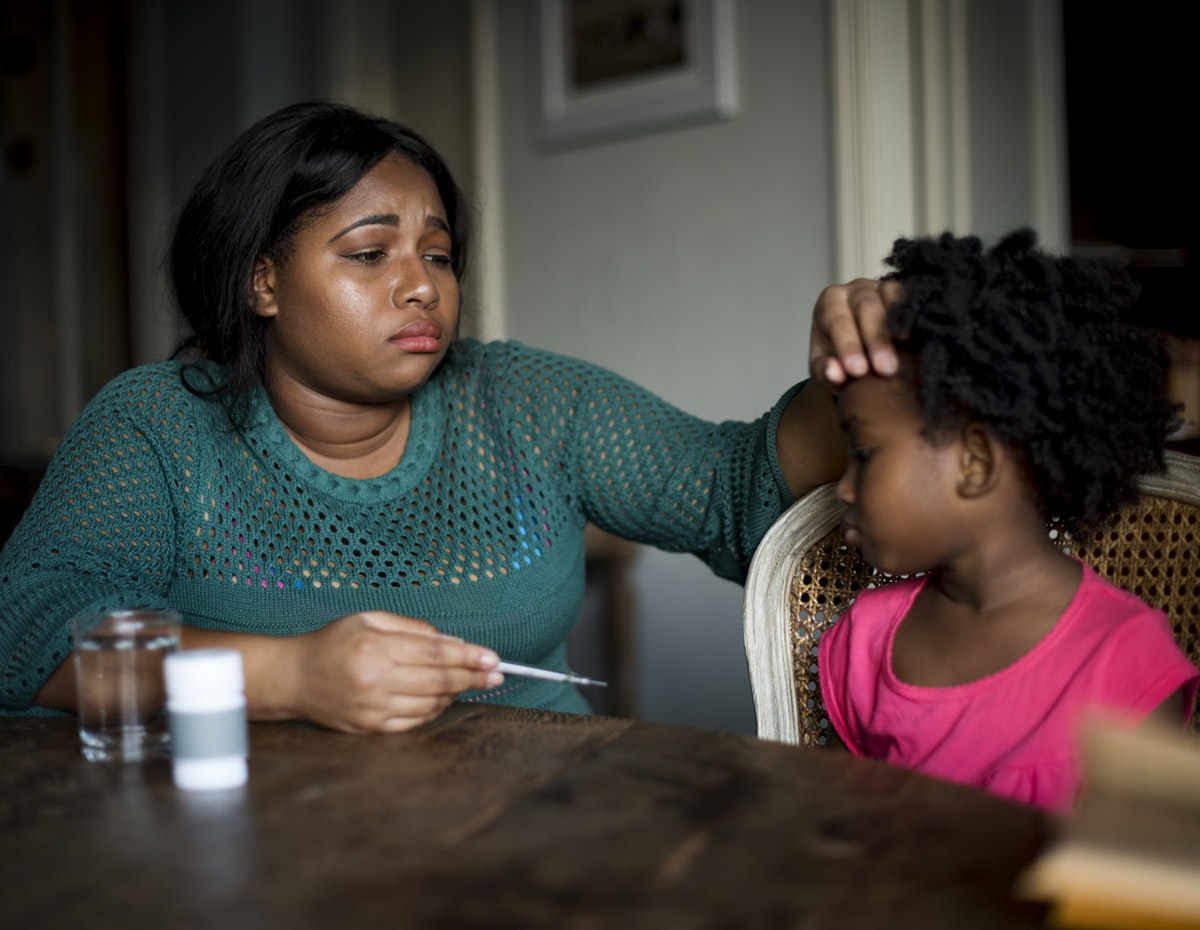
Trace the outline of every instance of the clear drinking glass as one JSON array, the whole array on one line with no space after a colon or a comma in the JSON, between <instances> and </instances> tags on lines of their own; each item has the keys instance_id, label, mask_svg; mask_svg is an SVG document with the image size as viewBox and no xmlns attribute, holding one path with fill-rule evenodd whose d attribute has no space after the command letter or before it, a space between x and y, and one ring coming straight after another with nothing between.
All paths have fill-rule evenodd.
<instances>
[{"instance_id":1,"label":"clear drinking glass","mask_svg":"<svg viewBox=\"0 0 1200 930\"><path fill-rule=\"evenodd\" d=\"M173 610L130 609L84 613L73 619L74 657L78 696L78 717L82 754L91 761L135 761L169 754L170 739L165 707L164 657L179 650L181 617Z\"/></svg>"}]
</instances>

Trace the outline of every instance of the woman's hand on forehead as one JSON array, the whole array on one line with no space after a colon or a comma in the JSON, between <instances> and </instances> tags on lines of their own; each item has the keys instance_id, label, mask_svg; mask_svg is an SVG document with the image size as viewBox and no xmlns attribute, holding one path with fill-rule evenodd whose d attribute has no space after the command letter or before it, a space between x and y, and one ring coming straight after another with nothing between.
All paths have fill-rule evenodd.
<instances>
[{"instance_id":1,"label":"woman's hand on forehead","mask_svg":"<svg viewBox=\"0 0 1200 930\"><path fill-rule=\"evenodd\" d=\"M889 377L898 371L898 362L887 326L887 307L902 297L904 288L897 282L860 278L846 284L829 286L823 290L813 310L809 357L810 376L835 390L851 378L873 373Z\"/></svg>"}]
</instances>

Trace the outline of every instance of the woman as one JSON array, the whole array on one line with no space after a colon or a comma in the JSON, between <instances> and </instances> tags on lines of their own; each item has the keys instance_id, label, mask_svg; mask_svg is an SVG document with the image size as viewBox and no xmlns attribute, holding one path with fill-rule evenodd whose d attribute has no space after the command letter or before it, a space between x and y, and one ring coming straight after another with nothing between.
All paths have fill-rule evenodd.
<instances>
[{"instance_id":1,"label":"woman","mask_svg":"<svg viewBox=\"0 0 1200 930\"><path fill-rule=\"evenodd\" d=\"M463 200L444 162L424 141L403 127L334 104L288 106L245 131L202 176L181 213L170 253L175 296L193 332L191 355L125 372L99 393L65 437L33 503L1 555L0 707L11 714L75 708L68 625L75 612L100 606L172 606L185 616L184 647L232 646L244 655L249 712L253 719L302 718L349 731L396 731L428 722L456 697L585 712L588 705L574 689L553 682L502 678L498 658L563 668L565 640L583 594L583 527L589 521L629 539L699 555L719 574L740 581L762 533L793 498L841 473L844 452L828 388L863 363L857 319L868 346L887 353L880 306L871 281L825 292L814 316L813 363L823 378L792 389L759 422L715 425L690 417L604 369L516 344L455 340L469 237Z\"/></svg>"}]
</instances>

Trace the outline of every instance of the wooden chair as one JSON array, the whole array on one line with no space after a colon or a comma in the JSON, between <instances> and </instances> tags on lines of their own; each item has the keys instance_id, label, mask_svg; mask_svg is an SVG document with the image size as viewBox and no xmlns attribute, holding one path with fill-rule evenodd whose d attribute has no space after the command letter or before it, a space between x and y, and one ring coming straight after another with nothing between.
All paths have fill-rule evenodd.
<instances>
[{"instance_id":1,"label":"wooden chair","mask_svg":"<svg viewBox=\"0 0 1200 930\"><path fill-rule=\"evenodd\" d=\"M861 589L895 580L868 565L857 548L849 548L841 537L840 521L843 508L832 483L812 491L786 511L765 535L751 563L744 594L744 636L760 738L812 746L824 745L829 726L821 698L816 658L820 634L836 620ZM1079 539L1052 529L1051 535L1064 551L1074 552L1114 584L1131 591L1169 615L1178 641L1192 660L1200 664L1200 458L1167 451L1167 472L1143 479L1140 499L1118 513L1106 527ZM1192 733L1200 733L1200 700L1192 715Z\"/></svg>"}]
</instances>

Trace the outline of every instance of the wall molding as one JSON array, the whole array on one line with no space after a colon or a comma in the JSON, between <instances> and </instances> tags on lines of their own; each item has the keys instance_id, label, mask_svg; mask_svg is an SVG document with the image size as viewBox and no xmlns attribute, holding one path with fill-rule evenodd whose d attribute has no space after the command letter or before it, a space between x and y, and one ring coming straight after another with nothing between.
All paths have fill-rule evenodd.
<instances>
[{"instance_id":1,"label":"wall molding","mask_svg":"<svg viewBox=\"0 0 1200 930\"><path fill-rule=\"evenodd\" d=\"M964 0L834 0L832 7L837 243L836 275L839 280L880 274L881 261L897 235L936 234L948 229L960 234L977 232L974 213L971 138L972 107L969 74L968 3ZM1069 247L1069 201L1067 179L1061 12L1059 0L1027 0L1012 9L1026 18L1030 92L1027 107L1030 148L1025 164L1012 169L1028 171L1032 196L1025 212L1046 248L1065 252Z\"/></svg>"},{"instance_id":2,"label":"wall molding","mask_svg":"<svg viewBox=\"0 0 1200 930\"><path fill-rule=\"evenodd\" d=\"M836 0L833 7L836 208L837 214L837 280L878 275L881 261L896 236L913 231L916 221L914 146L914 95L911 62L910 17L908 0Z\"/></svg>"},{"instance_id":3,"label":"wall molding","mask_svg":"<svg viewBox=\"0 0 1200 930\"><path fill-rule=\"evenodd\" d=\"M1069 177L1067 154L1065 80L1062 13L1060 0L1026 0L1029 18L1032 71L1030 84L1032 121L1033 223L1042 246L1052 251L1067 253L1071 248Z\"/></svg>"},{"instance_id":4,"label":"wall molding","mask_svg":"<svg viewBox=\"0 0 1200 930\"><path fill-rule=\"evenodd\" d=\"M499 13L496 0L471 0L471 50L473 113L473 159L478 188L476 195L477 229L473 276L475 283L474 306L475 335L483 341L505 339L508 333L505 306L505 260L503 226L503 187L501 129L502 107L499 41Z\"/></svg>"}]
</instances>

